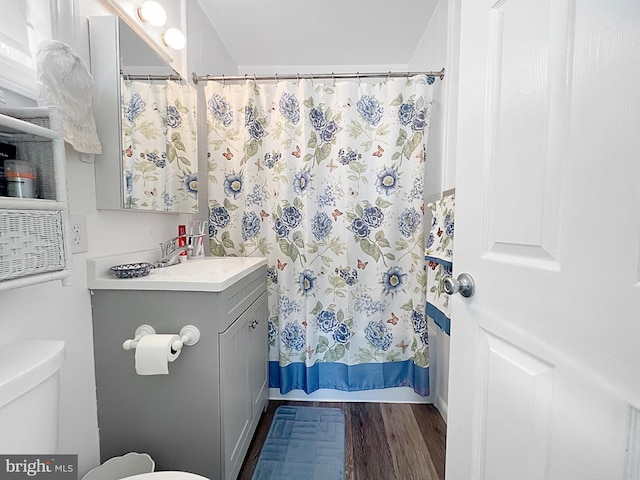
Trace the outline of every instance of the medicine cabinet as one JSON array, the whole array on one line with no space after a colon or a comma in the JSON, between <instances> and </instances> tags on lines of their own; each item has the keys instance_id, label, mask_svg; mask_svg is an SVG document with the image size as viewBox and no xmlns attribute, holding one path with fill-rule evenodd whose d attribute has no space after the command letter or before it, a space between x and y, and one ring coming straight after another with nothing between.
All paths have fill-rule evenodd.
<instances>
[{"instance_id":1,"label":"medicine cabinet","mask_svg":"<svg viewBox=\"0 0 640 480\"><path fill-rule=\"evenodd\" d=\"M27 162L32 166L35 179L31 173L27 179L35 185L29 189L29 198L0 196L0 291L55 280L64 280L71 276L71 264L68 228L69 222L65 170L65 149L62 134L62 117L59 109L52 107L34 107L4 108L0 108L0 142L15 147L15 159Z\"/></svg>"},{"instance_id":2,"label":"medicine cabinet","mask_svg":"<svg viewBox=\"0 0 640 480\"><path fill-rule=\"evenodd\" d=\"M89 17L91 68L94 86L93 104L97 130L101 140L103 153L95 157L96 191L96 205L98 209L124 209L138 211L189 213L197 213L197 149L196 92L150 45L117 16L106 15Z\"/></svg>"}]
</instances>

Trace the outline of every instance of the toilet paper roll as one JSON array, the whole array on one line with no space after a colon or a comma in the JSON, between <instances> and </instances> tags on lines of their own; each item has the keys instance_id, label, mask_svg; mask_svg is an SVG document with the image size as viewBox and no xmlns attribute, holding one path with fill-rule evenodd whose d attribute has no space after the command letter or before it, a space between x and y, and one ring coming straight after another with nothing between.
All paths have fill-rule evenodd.
<instances>
[{"instance_id":1,"label":"toilet paper roll","mask_svg":"<svg viewBox=\"0 0 640 480\"><path fill-rule=\"evenodd\" d=\"M167 334L149 334L143 336L138 343L135 352L135 368L138 375L147 375L168 374L168 363L173 361L180 355L180 349L176 352L172 352L172 343L181 338L177 335Z\"/></svg>"}]
</instances>

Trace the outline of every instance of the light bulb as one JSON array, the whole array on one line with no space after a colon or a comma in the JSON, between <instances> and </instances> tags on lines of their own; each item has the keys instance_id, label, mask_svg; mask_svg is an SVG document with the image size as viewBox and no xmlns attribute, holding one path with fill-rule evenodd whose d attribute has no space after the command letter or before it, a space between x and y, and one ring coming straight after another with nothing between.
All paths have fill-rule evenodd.
<instances>
[{"instance_id":1,"label":"light bulb","mask_svg":"<svg viewBox=\"0 0 640 480\"><path fill-rule=\"evenodd\" d=\"M166 23L167 17L166 13L163 7L157 2L149 0L145 2L142 6L138 8L138 16L143 22L148 23L154 26L159 27L163 26Z\"/></svg>"},{"instance_id":2,"label":"light bulb","mask_svg":"<svg viewBox=\"0 0 640 480\"><path fill-rule=\"evenodd\" d=\"M168 46L176 50L181 50L186 45L186 40L182 32L178 29L173 27L166 30L162 36L163 42Z\"/></svg>"}]
</instances>

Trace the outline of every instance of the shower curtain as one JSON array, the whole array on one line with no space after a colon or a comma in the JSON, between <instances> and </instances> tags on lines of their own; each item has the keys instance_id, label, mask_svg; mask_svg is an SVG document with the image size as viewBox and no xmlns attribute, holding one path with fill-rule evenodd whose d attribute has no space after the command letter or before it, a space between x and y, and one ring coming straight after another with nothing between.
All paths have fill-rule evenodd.
<instances>
[{"instance_id":1,"label":"shower curtain","mask_svg":"<svg viewBox=\"0 0 640 480\"><path fill-rule=\"evenodd\" d=\"M187 84L174 80L158 81L143 80L139 81L122 79L122 94L123 166L124 176L125 206L131 209L191 213L197 213L197 177L196 102L197 98L194 90Z\"/></svg>"},{"instance_id":2,"label":"shower curtain","mask_svg":"<svg viewBox=\"0 0 640 480\"><path fill-rule=\"evenodd\" d=\"M429 394L429 345L425 313L426 275L424 248L429 225L425 225L423 190L428 127L435 77L418 76L378 82L300 80L235 84L209 82L205 89L208 129L209 244L212 255L263 256L268 258L269 329L269 384L284 393L297 388L309 393L321 388L353 391L409 385L423 397Z\"/></svg>"}]
</instances>

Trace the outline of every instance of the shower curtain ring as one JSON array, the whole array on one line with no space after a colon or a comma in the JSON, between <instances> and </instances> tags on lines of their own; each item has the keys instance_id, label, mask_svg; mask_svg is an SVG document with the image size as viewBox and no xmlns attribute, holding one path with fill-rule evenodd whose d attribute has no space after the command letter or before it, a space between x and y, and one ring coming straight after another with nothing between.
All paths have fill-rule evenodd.
<instances>
[{"instance_id":1,"label":"shower curtain ring","mask_svg":"<svg viewBox=\"0 0 640 480\"><path fill-rule=\"evenodd\" d=\"M387 75L386 81L388 82L390 78L391 74L391 71L389 71Z\"/></svg>"},{"instance_id":2,"label":"shower curtain ring","mask_svg":"<svg viewBox=\"0 0 640 480\"><path fill-rule=\"evenodd\" d=\"M336 85L336 79L334 73L335 72L331 72L331 76L333 83L333 87L337 86Z\"/></svg>"},{"instance_id":3,"label":"shower curtain ring","mask_svg":"<svg viewBox=\"0 0 640 480\"><path fill-rule=\"evenodd\" d=\"M151 78L149 74L148 77L148 85L151 86Z\"/></svg>"}]
</instances>

